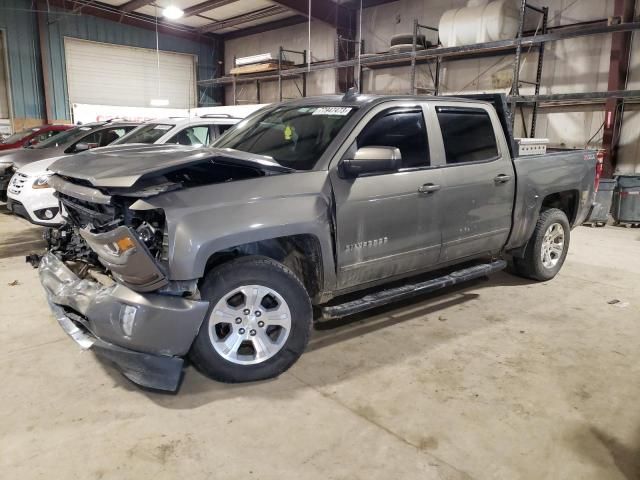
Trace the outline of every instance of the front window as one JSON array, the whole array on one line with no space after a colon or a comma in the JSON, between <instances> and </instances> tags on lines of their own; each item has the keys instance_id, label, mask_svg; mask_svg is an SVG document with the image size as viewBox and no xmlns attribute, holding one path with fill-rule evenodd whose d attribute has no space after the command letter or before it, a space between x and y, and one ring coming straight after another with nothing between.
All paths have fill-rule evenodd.
<instances>
[{"instance_id":1,"label":"front window","mask_svg":"<svg viewBox=\"0 0 640 480\"><path fill-rule=\"evenodd\" d=\"M94 128L80 126L65 131L46 140L41 142L34 146L30 147L36 149L50 148L57 147L64 144L78 140L90 132Z\"/></svg>"},{"instance_id":2,"label":"front window","mask_svg":"<svg viewBox=\"0 0 640 480\"><path fill-rule=\"evenodd\" d=\"M110 145L117 140L125 135L129 131L135 127L129 126L125 127L119 126L110 128L98 129L81 138L74 144L66 149L64 153L74 153L78 151L77 148L79 144L86 144L90 148L104 147Z\"/></svg>"},{"instance_id":3,"label":"front window","mask_svg":"<svg viewBox=\"0 0 640 480\"><path fill-rule=\"evenodd\" d=\"M281 165L299 170L311 170L328 146L345 124L356 109L352 107L332 106L283 106L258 116L245 124L241 123L212 146L220 148L229 148L271 157Z\"/></svg>"},{"instance_id":4,"label":"front window","mask_svg":"<svg viewBox=\"0 0 640 480\"><path fill-rule=\"evenodd\" d=\"M145 144L153 144L174 127L174 125L168 124L163 124L153 123L151 124L146 124L138 127L126 135L114 142L113 145L138 143Z\"/></svg>"},{"instance_id":5,"label":"front window","mask_svg":"<svg viewBox=\"0 0 640 480\"><path fill-rule=\"evenodd\" d=\"M400 150L402 159L402 168L416 168L425 167L430 165L429 151L426 126L421 108L410 109L402 108L384 111L373 119L360 134L357 140L358 148L373 146L380 146L395 147Z\"/></svg>"}]
</instances>

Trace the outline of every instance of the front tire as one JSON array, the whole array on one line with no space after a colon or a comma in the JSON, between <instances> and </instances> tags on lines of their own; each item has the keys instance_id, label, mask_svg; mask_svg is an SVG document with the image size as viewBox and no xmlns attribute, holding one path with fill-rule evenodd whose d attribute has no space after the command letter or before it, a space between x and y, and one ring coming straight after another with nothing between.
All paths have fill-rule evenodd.
<instances>
[{"instance_id":1,"label":"front tire","mask_svg":"<svg viewBox=\"0 0 640 480\"><path fill-rule=\"evenodd\" d=\"M235 259L211 270L206 276L201 288L202 297L210 302L210 310L193 344L190 355L192 361L200 370L213 379L229 383L235 383L262 380L278 376L294 364L306 348L312 323L312 308L309 296L303 284L285 265L266 257L248 256Z\"/></svg>"},{"instance_id":2,"label":"front tire","mask_svg":"<svg viewBox=\"0 0 640 480\"><path fill-rule=\"evenodd\" d=\"M554 208L543 211L540 215L533 233L527 245L523 258L514 258L513 263L515 273L520 276L540 281L546 281L555 277L562 267L568 251L570 239L570 226L566 214L559 209Z\"/></svg>"}]
</instances>

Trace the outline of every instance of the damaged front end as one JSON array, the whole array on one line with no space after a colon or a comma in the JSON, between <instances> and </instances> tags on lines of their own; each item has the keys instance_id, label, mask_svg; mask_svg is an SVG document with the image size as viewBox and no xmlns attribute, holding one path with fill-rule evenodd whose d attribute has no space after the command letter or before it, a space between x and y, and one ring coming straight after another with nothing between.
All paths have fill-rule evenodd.
<instances>
[{"instance_id":1,"label":"damaged front end","mask_svg":"<svg viewBox=\"0 0 640 480\"><path fill-rule=\"evenodd\" d=\"M83 348L90 348L114 362L129 379L141 385L155 389L176 390L181 376L183 358L188 352L208 311L209 303L200 299L197 280L172 280L169 270L169 229L164 211L151 205L146 199L177 190L291 172L268 158L228 150L161 147L136 148L134 152L89 152L60 160L49 168L55 172L48 181L56 191L66 224L47 233L48 251L43 257L32 256L27 260L37 266L52 309L62 328Z\"/></svg>"},{"instance_id":2,"label":"damaged front end","mask_svg":"<svg viewBox=\"0 0 640 480\"><path fill-rule=\"evenodd\" d=\"M131 210L134 199L106 195L100 191L53 176L52 182L66 213L67 223L60 228L49 230L45 236L50 250L40 259L31 258L32 263L38 262L39 275L53 312L61 327L84 349L91 349L116 364L125 376L137 384L150 388L173 391L177 389L181 376L184 355L188 352L208 309L208 302L200 301L196 282L169 282L166 270L166 238L163 212L156 210Z\"/></svg>"}]
</instances>

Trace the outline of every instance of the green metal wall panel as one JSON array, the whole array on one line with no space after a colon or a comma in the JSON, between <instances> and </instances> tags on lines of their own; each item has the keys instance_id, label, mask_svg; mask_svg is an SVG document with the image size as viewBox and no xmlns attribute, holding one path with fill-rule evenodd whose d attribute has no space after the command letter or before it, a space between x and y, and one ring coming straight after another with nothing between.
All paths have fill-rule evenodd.
<instances>
[{"instance_id":1,"label":"green metal wall panel","mask_svg":"<svg viewBox=\"0 0 640 480\"><path fill-rule=\"evenodd\" d=\"M17 125L21 127L26 124L31 124L44 117L44 98L42 88L42 80L39 58L40 53L37 32L36 15L29 11L31 3L25 0L0 0L0 28L4 31L6 38L12 106L14 119Z\"/></svg>"},{"instance_id":2,"label":"green metal wall panel","mask_svg":"<svg viewBox=\"0 0 640 480\"><path fill-rule=\"evenodd\" d=\"M64 37L69 37L128 46L155 49L155 31L119 23L88 15L76 14L53 7L47 15L47 43L49 47L49 83L53 120L70 120L71 116L67 90L64 43ZM38 33L37 16L33 9L36 3L29 0L0 0L0 27L6 32L9 62L14 118L45 118L43 84ZM214 40L204 43L161 33L159 37L159 49L167 51L197 55L196 80L212 78L215 72L222 43ZM199 89L199 105L211 104L213 100L208 93Z\"/></svg>"}]
</instances>

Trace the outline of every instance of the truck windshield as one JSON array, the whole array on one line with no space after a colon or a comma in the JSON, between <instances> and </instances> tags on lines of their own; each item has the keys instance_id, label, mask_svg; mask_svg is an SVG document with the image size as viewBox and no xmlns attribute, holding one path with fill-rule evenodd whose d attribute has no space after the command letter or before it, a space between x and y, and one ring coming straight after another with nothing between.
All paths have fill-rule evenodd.
<instances>
[{"instance_id":1,"label":"truck windshield","mask_svg":"<svg viewBox=\"0 0 640 480\"><path fill-rule=\"evenodd\" d=\"M271 157L281 165L299 170L311 170L330 143L345 124L354 111L355 107L329 106L283 106L256 117L244 124L240 124L212 146L220 148L229 148Z\"/></svg>"},{"instance_id":2,"label":"truck windshield","mask_svg":"<svg viewBox=\"0 0 640 480\"><path fill-rule=\"evenodd\" d=\"M153 144L175 126L171 124L162 124L154 123L152 124L146 124L138 127L130 132L129 134L125 135L116 141L111 145L136 143Z\"/></svg>"}]
</instances>

